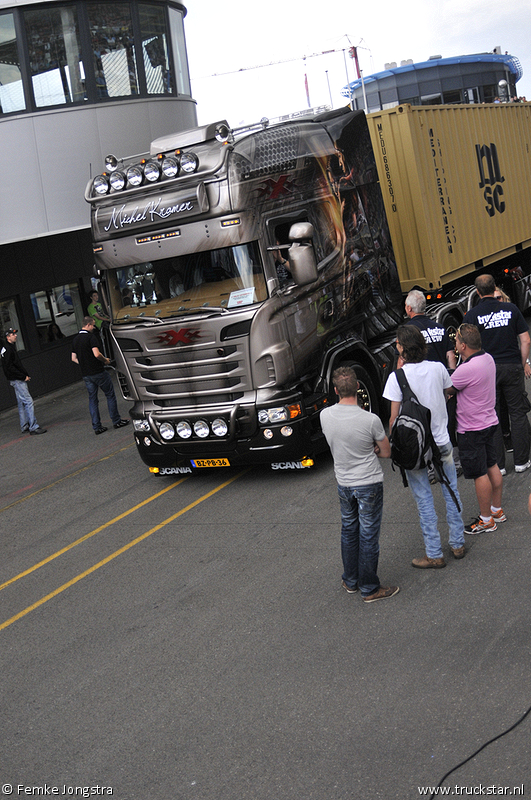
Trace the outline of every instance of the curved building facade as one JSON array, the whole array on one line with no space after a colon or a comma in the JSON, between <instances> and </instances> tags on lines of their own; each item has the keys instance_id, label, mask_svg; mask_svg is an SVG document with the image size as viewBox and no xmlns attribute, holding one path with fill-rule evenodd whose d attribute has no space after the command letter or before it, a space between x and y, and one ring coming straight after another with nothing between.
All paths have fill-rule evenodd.
<instances>
[{"instance_id":1,"label":"curved building facade","mask_svg":"<svg viewBox=\"0 0 531 800\"><path fill-rule=\"evenodd\" d=\"M19 330L18 348L32 379L32 395L37 396L79 379L79 370L70 361L70 344L88 307L88 292L92 289L93 266L88 207L83 196L88 179L102 170L106 153L133 154L146 152L152 139L197 125L196 105L191 95L184 31L185 6L180 2L148 0L141 2L57 2L50 0L37 4L0 2L0 134L6 159L0 189L0 338L11 325ZM14 394L2 375L0 382L0 409L16 404Z\"/></svg>"},{"instance_id":2,"label":"curved building facade","mask_svg":"<svg viewBox=\"0 0 531 800\"><path fill-rule=\"evenodd\" d=\"M364 109L366 95L368 112L380 111L401 104L426 105L477 103L492 103L503 93L502 100L509 100L517 95L516 83L524 75L519 60L512 55L497 53L486 53L449 58L433 57L426 62L416 63L408 62L400 66L390 65L382 72L352 82L342 90L342 94L351 100L353 109ZM500 86L500 81L505 81L505 85Z\"/></svg>"}]
</instances>

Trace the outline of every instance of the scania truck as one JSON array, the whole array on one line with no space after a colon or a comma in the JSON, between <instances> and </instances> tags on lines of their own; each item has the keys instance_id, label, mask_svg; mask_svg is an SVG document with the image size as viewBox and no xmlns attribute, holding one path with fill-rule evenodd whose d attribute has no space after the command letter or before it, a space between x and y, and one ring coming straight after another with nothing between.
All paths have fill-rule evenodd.
<instances>
[{"instance_id":1,"label":"scania truck","mask_svg":"<svg viewBox=\"0 0 531 800\"><path fill-rule=\"evenodd\" d=\"M104 171L89 182L85 197L90 202L95 263L112 317L110 335L121 390L131 409L136 444L141 458L153 473L172 474L208 467L266 464L274 469L305 468L327 447L318 422L321 409L334 400L330 374L341 364L354 365L360 382L359 401L377 412L382 388L394 361L394 331L403 318L403 293L415 285L435 295L434 315L456 324L473 300L472 272L495 268L526 288L530 282L526 248L531 244L529 202L524 209L517 204L523 192L514 183L531 182L528 115L517 143L510 137L508 153L487 120L461 149L470 177L460 161L456 177L451 172L456 147L446 143L437 109L429 109L432 119L407 106L374 116L346 109L269 126L266 120L243 130L230 130L226 120L156 139L147 154L130 158L107 157ZM461 180L483 183L475 209L471 209L472 189L459 188ZM462 192L467 213L463 229L456 192ZM509 161L519 148L524 163L517 171ZM467 127L464 116L461 126L452 126L451 141ZM491 225L497 229L489 239L483 230ZM529 290L520 290L524 307Z\"/></svg>"}]
</instances>

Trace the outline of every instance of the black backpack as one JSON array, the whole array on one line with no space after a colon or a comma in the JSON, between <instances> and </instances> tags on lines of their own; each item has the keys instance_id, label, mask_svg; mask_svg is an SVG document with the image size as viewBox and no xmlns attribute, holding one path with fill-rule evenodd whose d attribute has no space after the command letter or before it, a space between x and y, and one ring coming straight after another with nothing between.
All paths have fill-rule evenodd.
<instances>
[{"instance_id":1,"label":"black backpack","mask_svg":"<svg viewBox=\"0 0 531 800\"><path fill-rule=\"evenodd\" d=\"M431 426L431 411L421 404L412 390L402 369L398 369L395 374L403 396L400 412L394 422L390 433L391 451L391 460L393 468L398 467L401 473L404 486L408 486L406 470L418 470L432 466L438 481L446 486L458 510L462 511L444 470L441 455L432 433Z\"/></svg>"}]
</instances>

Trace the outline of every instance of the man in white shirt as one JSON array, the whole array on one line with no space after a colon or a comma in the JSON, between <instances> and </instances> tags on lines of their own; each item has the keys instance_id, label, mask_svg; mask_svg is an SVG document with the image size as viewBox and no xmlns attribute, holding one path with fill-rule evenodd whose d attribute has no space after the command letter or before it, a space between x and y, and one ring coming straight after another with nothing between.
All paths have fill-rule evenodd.
<instances>
[{"instance_id":1,"label":"man in white shirt","mask_svg":"<svg viewBox=\"0 0 531 800\"><path fill-rule=\"evenodd\" d=\"M446 396L451 394L452 382L445 366L439 362L426 360L426 343L419 329L411 325L401 325L397 331L397 350L404 364L403 370L410 386L420 403L431 410L431 428L434 439L440 450L445 474L459 503L456 469L453 459L453 451L448 432L448 420L446 406ZM427 468L419 470L407 470L407 478L417 505L426 552L424 557L412 559L412 566L423 569L445 567L436 513ZM461 559L465 556L464 527L461 515L446 485L441 484L446 506L446 516L449 529L449 545L454 558ZM402 392L394 372L389 378L384 389L383 396L391 402L390 430L400 410L402 399Z\"/></svg>"}]
</instances>

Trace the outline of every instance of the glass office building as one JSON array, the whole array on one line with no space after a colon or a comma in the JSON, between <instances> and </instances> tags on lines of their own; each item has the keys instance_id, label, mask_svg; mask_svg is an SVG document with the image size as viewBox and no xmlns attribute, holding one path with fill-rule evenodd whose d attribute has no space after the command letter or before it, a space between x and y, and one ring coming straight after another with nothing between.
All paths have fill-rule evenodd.
<instances>
[{"instance_id":1,"label":"glass office building","mask_svg":"<svg viewBox=\"0 0 531 800\"><path fill-rule=\"evenodd\" d=\"M32 378L31 391L34 397L80 379L79 370L70 361L71 337L76 334L88 306L93 274L89 208L83 197L88 180L102 170L105 154L129 155L146 152L152 139L197 125L196 107L191 95L184 31L185 6L179 2L75 2L5 3L0 1L0 133L5 159L0 191L0 337L11 325L19 330L18 348ZM2 375L0 382L0 410L15 404L14 394Z\"/></svg>"},{"instance_id":2,"label":"glass office building","mask_svg":"<svg viewBox=\"0 0 531 800\"><path fill-rule=\"evenodd\" d=\"M477 103L491 103L501 96L503 102L518 95L516 84L523 74L519 60L511 55L493 52L447 58L433 56L427 62L415 63L389 64L384 71L352 82L342 90L342 94L350 100L354 109L365 109L366 96L368 113L383 110L402 104L427 105Z\"/></svg>"}]
</instances>

